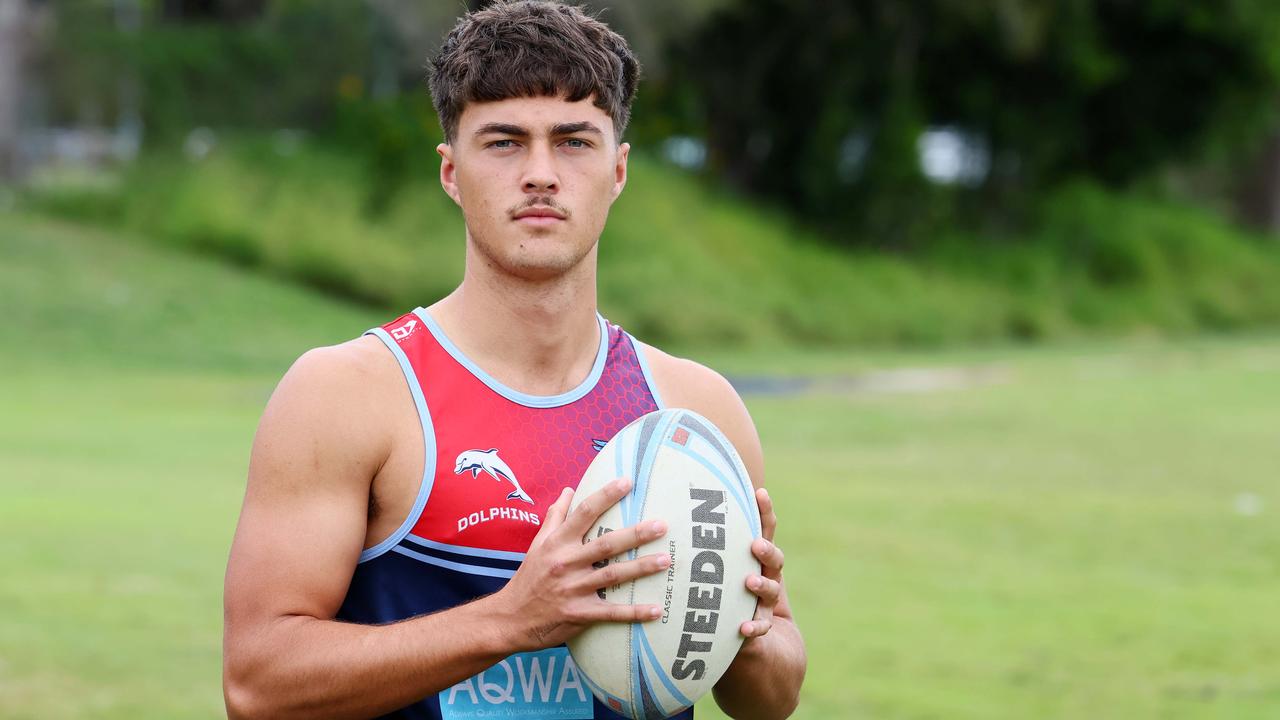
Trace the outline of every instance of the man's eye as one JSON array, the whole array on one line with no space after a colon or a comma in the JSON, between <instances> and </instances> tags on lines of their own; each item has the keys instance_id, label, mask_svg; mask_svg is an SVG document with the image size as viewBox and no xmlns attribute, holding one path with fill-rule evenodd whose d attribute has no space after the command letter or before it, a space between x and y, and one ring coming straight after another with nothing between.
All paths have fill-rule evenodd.
<instances>
[{"instance_id":1,"label":"man's eye","mask_svg":"<svg viewBox=\"0 0 1280 720\"><path fill-rule=\"evenodd\" d=\"M565 144L569 147L577 149L585 148L589 146L587 142L580 139L572 138L565 141Z\"/></svg>"},{"instance_id":2,"label":"man's eye","mask_svg":"<svg viewBox=\"0 0 1280 720\"><path fill-rule=\"evenodd\" d=\"M503 140L498 140L491 143L490 146L499 149L506 149L512 147L513 140L505 139Z\"/></svg>"}]
</instances>

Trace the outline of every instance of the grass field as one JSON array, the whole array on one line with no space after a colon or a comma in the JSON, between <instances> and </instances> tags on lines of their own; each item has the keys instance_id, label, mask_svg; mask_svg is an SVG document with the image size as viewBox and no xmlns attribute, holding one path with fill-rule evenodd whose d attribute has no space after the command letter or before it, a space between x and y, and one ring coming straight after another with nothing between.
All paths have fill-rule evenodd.
<instances>
[{"instance_id":1,"label":"grass field","mask_svg":"<svg viewBox=\"0 0 1280 720\"><path fill-rule=\"evenodd\" d=\"M747 397L764 441L794 606L809 644L810 666L800 718L1273 718L1280 714L1280 523L1280 336L1182 342L959 351L933 354L780 353L705 357L738 374L819 374L830 381L817 393ZM221 580L256 419L279 374L306 347L342 341L384 317L210 262L62 224L0 216L0 540L0 718L206 718L220 715ZM986 383L927 392L895 392L840 380L847 373L894 367L981 367Z\"/></svg>"}]
</instances>

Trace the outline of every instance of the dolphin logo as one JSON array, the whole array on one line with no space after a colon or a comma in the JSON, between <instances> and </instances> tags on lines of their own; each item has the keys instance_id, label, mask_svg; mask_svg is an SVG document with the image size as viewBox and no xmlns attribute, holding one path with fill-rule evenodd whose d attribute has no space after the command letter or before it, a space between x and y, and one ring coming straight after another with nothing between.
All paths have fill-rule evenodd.
<instances>
[{"instance_id":1,"label":"dolphin logo","mask_svg":"<svg viewBox=\"0 0 1280 720\"><path fill-rule=\"evenodd\" d=\"M524 491L511 468L498 456L498 449L492 448L488 450L480 450L476 449L465 451L458 456L456 461L455 474L461 474L470 470L474 479L482 470L499 482L505 481L509 482L514 486L515 490L507 495L507 500L518 499L530 504L534 504L532 498Z\"/></svg>"}]
</instances>

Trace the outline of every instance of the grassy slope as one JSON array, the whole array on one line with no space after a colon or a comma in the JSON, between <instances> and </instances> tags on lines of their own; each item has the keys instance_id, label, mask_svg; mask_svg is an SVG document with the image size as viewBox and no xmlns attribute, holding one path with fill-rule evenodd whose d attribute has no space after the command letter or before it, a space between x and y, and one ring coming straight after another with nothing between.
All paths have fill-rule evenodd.
<instances>
[{"instance_id":1,"label":"grassy slope","mask_svg":"<svg viewBox=\"0 0 1280 720\"><path fill-rule=\"evenodd\" d=\"M811 667L800 717L953 718L1271 717L1280 700L1280 627L1269 621L1280 586L1280 528L1271 520L1280 505L1280 340L1254 340L982 354L978 360L1000 364L1008 381L995 386L926 394L748 398L766 446L774 494L781 505L791 593L809 642ZM0 217L0 366L0 526L6 548L0 566L0 717L218 717L221 572L239 503L252 428L275 379L303 348L342 340L383 318L207 262L54 223ZM864 367L865 357L737 357L739 370ZM968 356L907 355L878 361L919 365L976 358ZM1233 507L1242 492L1262 500L1260 516L1239 515Z\"/></svg>"},{"instance_id":2,"label":"grassy slope","mask_svg":"<svg viewBox=\"0 0 1280 720\"><path fill-rule=\"evenodd\" d=\"M8 718L95 717L217 717L221 711L220 678L221 573L238 509L253 427L274 382L300 352L311 346L339 342L380 321L380 317L296 288L227 268L222 264L55 223L26 221L0 215L0 365L0 405L0 532L5 550L0 560L0 716Z\"/></svg>"},{"instance_id":3,"label":"grassy slope","mask_svg":"<svg viewBox=\"0 0 1280 720\"><path fill-rule=\"evenodd\" d=\"M694 179L638 155L632 158L629 186L615 206L601 243L602 308L612 317L655 339L765 345L797 339L900 341L924 341L997 336L1002 332L1000 294L970 279L928 276L899 259L871 256L854 259L819 244L815 238L778 215L713 192ZM209 251L391 307L425 304L451 290L460 274L464 231L460 214L433 179L414 179L387 203L385 215L372 219L365 211L373 185L362 165L350 158L316 148L288 157L276 157L266 146L233 143L198 164L156 155L127 174L121 197L108 196L96 210L140 232L178 246ZM69 215L95 211L93 200L53 195L44 200Z\"/></svg>"},{"instance_id":4,"label":"grassy slope","mask_svg":"<svg viewBox=\"0 0 1280 720\"><path fill-rule=\"evenodd\" d=\"M721 192L639 153L632 154L629 185L614 207L600 247L601 305L605 312L653 341L691 346L730 344L735 348L803 346L935 346L1005 339L1075 338L1082 335L1189 334L1199 330L1280 325L1280 246L1251 237L1204 211L1110 193L1089 186L1069 187L1045 199L1044 225L1017 242L965 237L940 238L931 254L913 257L835 250L785 216ZM426 169L411 173L399 193L388 192L358 159L311 144L292 155L278 156L268 142L231 138L200 163L156 153L126 172L120 185L94 192L55 182L30 198L35 204L65 215L126 228L169 245L209 252L397 310L429 302L452 289L461 270L463 229L459 212ZM420 151L430 167L435 155Z\"/></svg>"},{"instance_id":5,"label":"grassy slope","mask_svg":"<svg viewBox=\"0 0 1280 720\"><path fill-rule=\"evenodd\" d=\"M228 267L224 263L138 242L123 242L115 235L50 221L31 222L0 214L0 307L5 307L5 322L0 325L0 343L9 362L146 369L229 370L281 372L306 347L344 341L390 316L329 299L316 293ZM276 320L264 325L266 316Z\"/></svg>"}]
</instances>

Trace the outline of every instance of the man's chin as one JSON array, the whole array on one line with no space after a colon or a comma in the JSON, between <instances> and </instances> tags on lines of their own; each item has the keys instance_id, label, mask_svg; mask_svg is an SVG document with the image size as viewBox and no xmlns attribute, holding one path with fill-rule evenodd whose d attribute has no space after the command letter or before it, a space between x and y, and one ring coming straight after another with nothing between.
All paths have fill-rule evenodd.
<instances>
[{"instance_id":1,"label":"man's chin","mask_svg":"<svg viewBox=\"0 0 1280 720\"><path fill-rule=\"evenodd\" d=\"M542 282L554 280L566 275L579 264L568 258L524 258L507 264L503 269L512 275L531 282Z\"/></svg>"},{"instance_id":2,"label":"man's chin","mask_svg":"<svg viewBox=\"0 0 1280 720\"><path fill-rule=\"evenodd\" d=\"M512 253L501 253L490 256L491 261L503 273L528 281L539 282L553 280L565 275L578 266L585 257L585 253L580 254L565 252L566 248L531 248L523 245L522 248Z\"/></svg>"},{"instance_id":3,"label":"man's chin","mask_svg":"<svg viewBox=\"0 0 1280 720\"><path fill-rule=\"evenodd\" d=\"M476 241L475 246L494 268L505 274L529 281L542 281L553 280L572 271L585 261L591 250L591 245L584 247L579 239L553 229L536 229L517 233L503 239L497 245Z\"/></svg>"}]
</instances>

